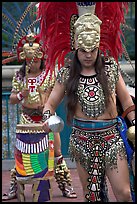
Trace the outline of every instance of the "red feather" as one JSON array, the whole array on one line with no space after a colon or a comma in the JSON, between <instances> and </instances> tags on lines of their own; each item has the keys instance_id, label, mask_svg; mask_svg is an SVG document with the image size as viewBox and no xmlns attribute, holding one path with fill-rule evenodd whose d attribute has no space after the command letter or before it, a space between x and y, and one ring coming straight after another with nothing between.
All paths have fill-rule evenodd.
<instances>
[{"instance_id":1,"label":"red feather","mask_svg":"<svg viewBox=\"0 0 137 204\"><path fill-rule=\"evenodd\" d=\"M38 18L41 17L41 21L40 36L43 42L43 47L44 45L45 52L47 55L46 66L46 70L48 74L49 69L52 75L52 71L55 69L56 59L58 62L58 69L59 69L61 68L59 67L64 65L64 59L66 54L71 51L71 42L70 27L70 23L71 17L74 13L74 15L78 15L78 12L76 2L40 2L38 10Z\"/></svg>"},{"instance_id":2,"label":"red feather","mask_svg":"<svg viewBox=\"0 0 137 204\"><path fill-rule=\"evenodd\" d=\"M121 56L123 52L122 43L121 37L124 37L120 27L121 23L124 23L125 21L124 15L124 11L128 12L128 2L112 2L114 3L108 2L97 2L96 4L95 13L102 22L101 27L100 46L100 50L106 55L108 54L114 57L117 62L119 57ZM109 54L108 52L109 50Z\"/></svg>"},{"instance_id":3,"label":"red feather","mask_svg":"<svg viewBox=\"0 0 137 204\"><path fill-rule=\"evenodd\" d=\"M51 75L53 70L55 70L55 64L58 59L58 69L64 65L64 59L66 54L71 51L71 47L70 24L70 20L72 15L78 15L78 11L76 2L40 2L38 9L38 18L41 17L41 23L40 38L42 39L45 52L47 54L46 67L46 72L48 73L50 69ZM124 15L124 9L128 10L128 2L96 2L95 13L102 21L101 28L100 50L106 55L108 54L114 57L116 61L118 61L118 57L122 55L123 52L121 36L123 37L122 30L121 32L120 25L125 22Z\"/></svg>"}]
</instances>

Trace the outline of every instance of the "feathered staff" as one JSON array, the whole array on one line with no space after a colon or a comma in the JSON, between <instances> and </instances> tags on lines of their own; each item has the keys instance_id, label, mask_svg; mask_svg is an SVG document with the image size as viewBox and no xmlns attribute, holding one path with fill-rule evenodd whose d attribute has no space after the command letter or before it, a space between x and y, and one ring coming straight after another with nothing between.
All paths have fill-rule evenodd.
<instances>
[{"instance_id":1,"label":"feathered staff","mask_svg":"<svg viewBox=\"0 0 137 204\"><path fill-rule=\"evenodd\" d=\"M75 17L78 13L77 7L75 2L41 2L39 3L38 12L38 18L41 18L41 23L40 32L41 40L42 38L44 48L47 55L46 66L46 71L48 72L50 71L52 77L52 73L55 68L56 63L58 60L58 69L59 69L61 68L59 67L64 65L64 61L65 55L71 51L72 49L71 42L72 38L71 31L71 19L75 14Z\"/></svg>"},{"instance_id":2,"label":"feathered staff","mask_svg":"<svg viewBox=\"0 0 137 204\"><path fill-rule=\"evenodd\" d=\"M118 63L118 57L120 57L121 56L123 52L122 41L121 37L123 37L124 38L120 25L125 22L124 13L124 11L128 12L128 2L97 2L96 4L95 13L99 18L102 22L101 26L100 45L100 50L105 54L103 55L108 55L106 54L113 56Z\"/></svg>"}]
</instances>

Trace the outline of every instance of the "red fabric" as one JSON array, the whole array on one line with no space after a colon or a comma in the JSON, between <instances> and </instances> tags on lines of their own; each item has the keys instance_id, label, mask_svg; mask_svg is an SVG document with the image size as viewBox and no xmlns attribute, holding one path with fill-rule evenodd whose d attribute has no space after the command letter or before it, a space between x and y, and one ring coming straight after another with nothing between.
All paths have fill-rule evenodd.
<instances>
[{"instance_id":1,"label":"red fabric","mask_svg":"<svg viewBox=\"0 0 137 204\"><path fill-rule=\"evenodd\" d=\"M30 116L31 119L35 122L41 122L42 120L42 116Z\"/></svg>"},{"instance_id":2,"label":"red fabric","mask_svg":"<svg viewBox=\"0 0 137 204\"><path fill-rule=\"evenodd\" d=\"M122 55L123 52L122 43L121 37L125 38L124 37L120 27L121 23L125 23L124 14L125 10L127 13L128 9L128 2L96 2L96 4L95 13L102 22L101 27L101 34L100 45L100 49L105 55L107 54L107 50L109 50L109 55L113 56L118 63L118 57Z\"/></svg>"}]
</instances>

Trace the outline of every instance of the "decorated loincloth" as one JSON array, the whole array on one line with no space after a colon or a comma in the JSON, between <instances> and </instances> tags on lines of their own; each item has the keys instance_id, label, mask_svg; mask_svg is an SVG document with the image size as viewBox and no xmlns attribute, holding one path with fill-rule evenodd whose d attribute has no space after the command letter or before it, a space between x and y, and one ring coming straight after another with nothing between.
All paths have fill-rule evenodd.
<instances>
[{"instance_id":1,"label":"decorated loincloth","mask_svg":"<svg viewBox=\"0 0 137 204\"><path fill-rule=\"evenodd\" d=\"M117 128L117 119L107 120L95 121L97 120L86 120L74 118L73 123L72 133L71 134L69 148L70 158L80 163L84 169L88 172L89 176L88 180L89 184L87 187L89 191L89 195L88 193L85 198L89 201L101 201L100 194L100 185L102 180L105 173L106 168L117 168L117 156L118 154L121 159L123 159L127 158L125 149L123 141Z\"/></svg>"}]
</instances>

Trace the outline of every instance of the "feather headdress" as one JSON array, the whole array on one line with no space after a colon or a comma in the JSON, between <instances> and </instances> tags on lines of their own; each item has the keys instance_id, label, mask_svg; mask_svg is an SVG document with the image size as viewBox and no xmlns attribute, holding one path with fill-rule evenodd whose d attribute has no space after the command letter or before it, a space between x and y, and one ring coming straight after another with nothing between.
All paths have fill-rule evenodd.
<instances>
[{"instance_id":1,"label":"feather headdress","mask_svg":"<svg viewBox=\"0 0 137 204\"><path fill-rule=\"evenodd\" d=\"M95 13L102 22L101 26L100 43L100 50L102 51L104 55L110 55L114 57L117 62L118 62L118 57L120 57L121 56L123 52L122 41L122 37L124 38L121 28L121 24L125 22L124 14L125 10L127 13L128 9L128 2L104 2L97 2L96 5L95 9Z\"/></svg>"},{"instance_id":2,"label":"feather headdress","mask_svg":"<svg viewBox=\"0 0 137 204\"><path fill-rule=\"evenodd\" d=\"M38 33L39 23L40 20L40 38L43 42L43 48L46 55L46 70L51 72L55 69L55 65L58 64L58 69L64 65L64 58L69 52L74 50L74 34L75 36L74 24L80 15L91 12L91 13L96 15L102 22L100 27L101 31L100 36L100 49L104 55L110 55L114 57L116 61L118 61L118 57L122 55L122 52L125 56L125 46L122 45L122 38L124 38L121 28L121 23L124 23L124 11L128 12L128 2L41 2L38 4L38 2L28 3L24 1L22 5L17 2L10 2L10 10L5 6L7 2L3 2L2 7L2 56L7 57L1 62L4 64L13 61L18 58L16 49L20 39L27 34L29 30L34 31L34 33ZM12 16L10 11L14 9L15 11L15 7L20 17L17 21L17 16ZM37 17L33 18L34 10L36 3L38 6Z\"/></svg>"},{"instance_id":3,"label":"feather headdress","mask_svg":"<svg viewBox=\"0 0 137 204\"><path fill-rule=\"evenodd\" d=\"M67 53L68 53L74 49L73 47L74 39L73 26L78 16L78 12L77 7L75 2L40 2L38 9L38 18L41 18L40 35L44 45L45 53L47 54L46 67L47 73L49 69L52 72L55 68L56 63L58 63L58 69L62 66L64 65L64 59Z\"/></svg>"},{"instance_id":4,"label":"feather headdress","mask_svg":"<svg viewBox=\"0 0 137 204\"><path fill-rule=\"evenodd\" d=\"M58 69L64 65L64 59L67 53L74 50L74 34L75 36L74 24L77 19L79 15L91 11L91 13L96 15L102 22L101 26L100 43L100 49L104 55L110 55L114 57L117 62L119 56L121 56L123 51L121 38L122 34L121 27L120 28L121 23L124 23L124 8L127 12L128 8L128 3L126 2L84 2L40 2L38 9L38 18L41 18L40 27L40 35L43 42L44 48L47 56L46 65L46 69L51 71L55 69L56 62L58 65Z\"/></svg>"}]
</instances>

